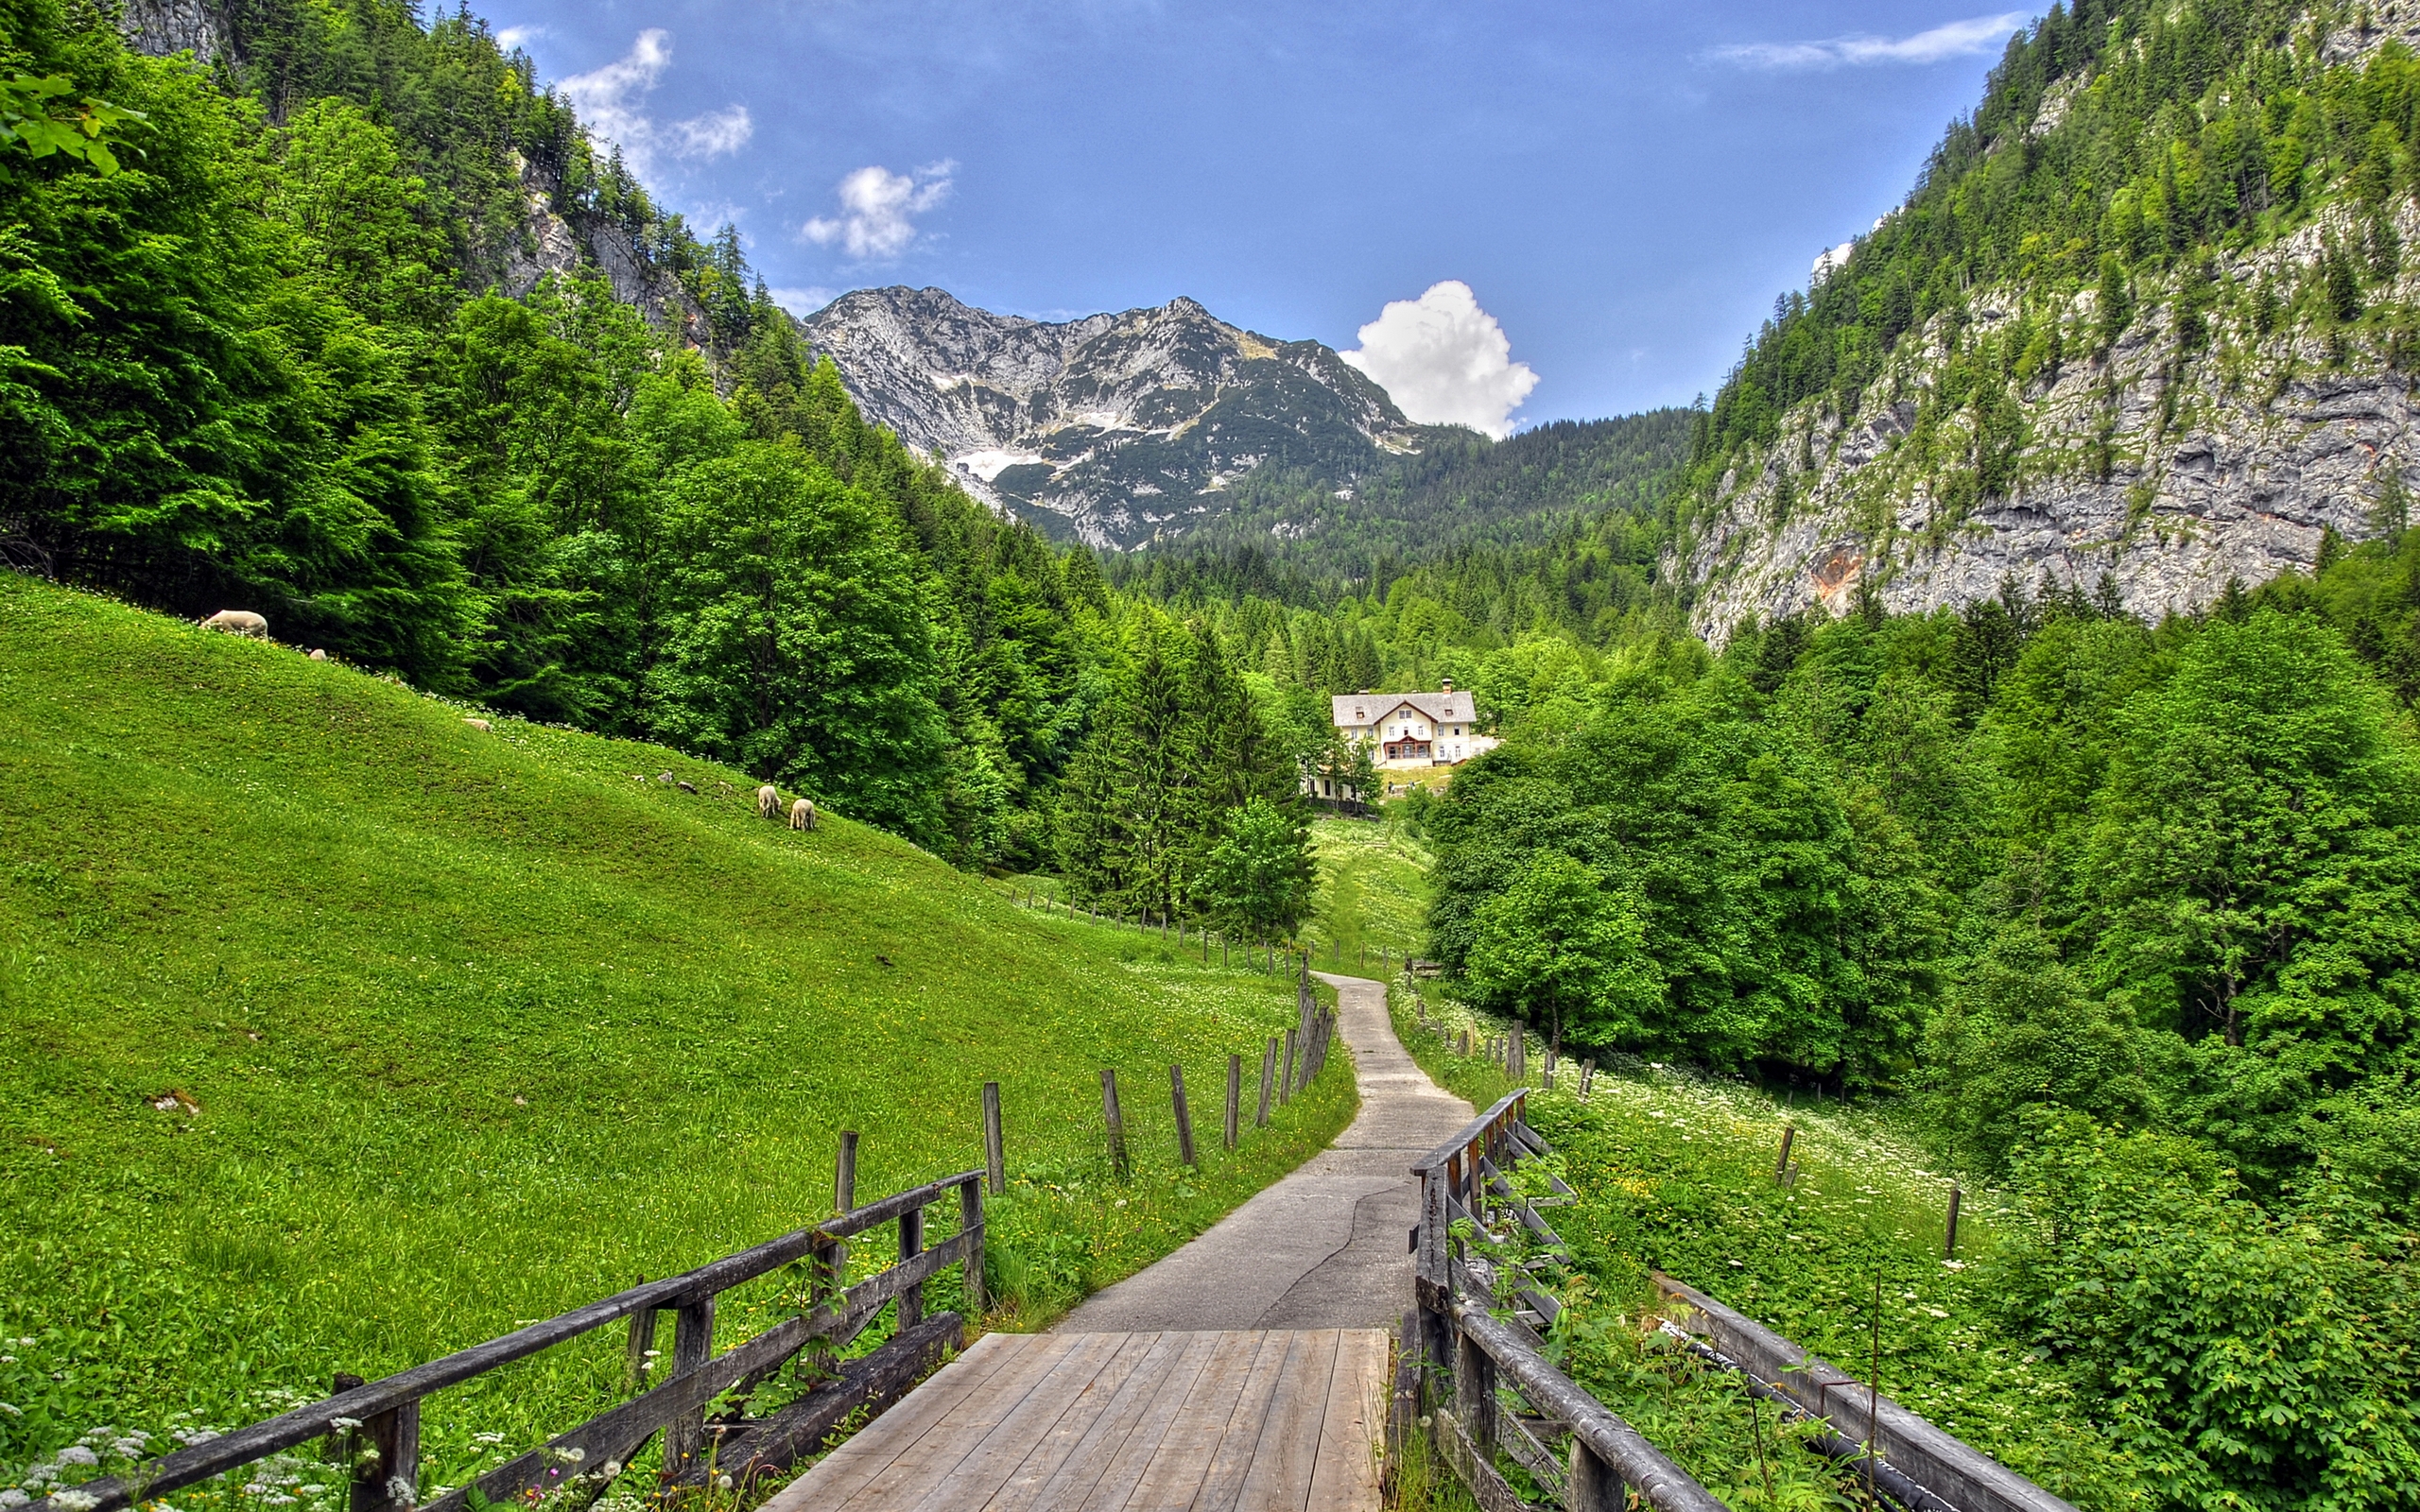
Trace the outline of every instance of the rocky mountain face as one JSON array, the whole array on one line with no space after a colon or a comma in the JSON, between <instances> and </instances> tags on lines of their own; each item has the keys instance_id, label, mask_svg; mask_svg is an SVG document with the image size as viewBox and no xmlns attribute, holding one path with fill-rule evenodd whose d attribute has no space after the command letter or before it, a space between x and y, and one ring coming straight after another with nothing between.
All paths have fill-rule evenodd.
<instances>
[{"instance_id":1,"label":"rocky mountain face","mask_svg":"<svg viewBox=\"0 0 2420 1512\"><path fill-rule=\"evenodd\" d=\"M894 430L915 450L938 454L970 493L1099 548L1126 549L1174 537L1227 508L1229 485L1264 465L1301 470L1340 490L1390 455L1415 451L1423 437L1379 387L1319 342L1266 338L1218 319L1194 301L1051 323L973 309L941 289L890 287L848 293L802 322L813 349L831 357L867 417Z\"/></svg>"},{"instance_id":2,"label":"rocky mountain face","mask_svg":"<svg viewBox=\"0 0 2420 1512\"><path fill-rule=\"evenodd\" d=\"M1851 248L1825 255L1806 294L1785 298L1714 405L1660 572L1686 594L1696 629L1720 644L1750 615L1767 620L1819 605L1839 613L1868 594L1895 611L1957 607L2017 583L2098 593L2107 579L2129 610L2148 619L2209 604L2236 578L2248 587L2315 562L2328 531L2352 540L2401 524L2420 464L2412 375L2420 369L2420 163L2388 117L2415 73L2407 50L2420 34L2420 0L2396 0L2318 16L2281 6L2079 0L2016 40L1974 115L1955 125L1907 203Z\"/></svg>"},{"instance_id":3,"label":"rocky mountain face","mask_svg":"<svg viewBox=\"0 0 2420 1512\"><path fill-rule=\"evenodd\" d=\"M2097 290L2029 301L2023 290L1983 291L1959 318L1944 315L1902 349L1852 419L1809 403L1789 416L1777 441L1740 459L1720 481L1715 510L1666 564L1668 573L1694 587L1693 626L1719 644L1749 614L1767 621L1820 603L1839 614L1870 591L1893 611L1953 607L1996 593L2004 578L2095 591L2109 574L2129 610L2147 619L2211 602L2233 577L2252 587L2288 569L2310 569L2326 529L2356 540L2372 531L2397 483L2420 480L2420 439L2410 357L2370 331L2293 325L2264 333L2253 310L2260 288L2294 287L2359 230L2337 213L2266 249L2219 264L2220 307L2191 320L2169 284L2136 289L2137 315L2103 352L2093 352L2100 318ZM2048 365L2015 392L2023 437L2006 490L1973 498L1966 468L1941 465L1984 441L1973 413L1945 417L1925 446L1910 445L1927 399L1937 391L1960 351L2017 318L2034 319L2054 349L2082 354ZM2420 278L2408 271L2378 297L2420 301ZM2420 234L2420 216L2407 204L2397 224L2404 246Z\"/></svg>"}]
</instances>

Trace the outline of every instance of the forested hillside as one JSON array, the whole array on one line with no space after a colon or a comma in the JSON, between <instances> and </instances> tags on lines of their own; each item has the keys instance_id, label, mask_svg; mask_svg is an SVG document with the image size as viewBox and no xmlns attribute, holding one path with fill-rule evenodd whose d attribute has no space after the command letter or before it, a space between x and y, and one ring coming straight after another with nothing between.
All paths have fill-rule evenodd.
<instances>
[{"instance_id":1,"label":"forested hillside","mask_svg":"<svg viewBox=\"0 0 2420 1512\"><path fill-rule=\"evenodd\" d=\"M1896 610L1958 604L1989 595L2003 574L2094 586L2107 571L2128 607L2146 618L2211 602L2233 576L2256 583L2287 568L2309 569L2326 530L2360 536L2382 495L2420 473L2408 382L2420 318L2420 266L2407 252L2420 228L2420 69L2405 8L2259 0L2076 0L2015 37L1973 116L1953 125L1909 199L1806 292L1785 295L1710 408L1668 518L1676 537L1670 570L1709 634L1824 599L1837 612L1868 582Z\"/></svg>"},{"instance_id":2,"label":"forested hillside","mask_svg":"<svg viewBox=\"0 0 2420 1512\"><path fill-rule=\"evenodd\" d=\"M1211 910L1204 868L1250 798L1274 802L1255 833L1306 855L1289 803L1295 783L1210 632L1105 587L1093 558L1003 522L857 412L829 364L815 365L725 231L706 244L662 212L474 16L420 17L401 0L257 0L209 9L226 44L211 66L134 53L99 11L49 0L0 5L8 132L0 141L0 549L9 564L195 617L231 607L265 613L277 639L527 717L669 743L797 789L971 867L1045 868L1078 845L1113 906ZM1091 792L1166 790L1177 807L1130 831L1057 794L1089 741Z\"/></svg>"},{"instance_id":3,"label":"forested hillside","mask_svg":"<svg viewBox=\"0 0 2420 1512\"><path fill-rule=\"evenodd\" d=\"M1696 641L1642 634L1616 647L1592 678L1559 669L1506 708L1504 747L1468 765L1421 816L1439 856L1429 945L1474 1001L1596 1055L1619 1052L1850 1097L1897 1096L1950 1168L2017 1193L2030 1224L2000 1250L1990 1293L2140 1469L2142 1505L2404 1506L2420 1479L2420 1311L2411 1291L2420 1076L2420 744L2411 648L2420 589L2420 531L2350 548L2330 541L2322 571L2227 592L2208 614L2145 624L2107 593L2005 592L1957 611L1890 615L1871 594L1853 614L1795 616L1735 636L1719 655Z\"/></svg>"}]
</instances>

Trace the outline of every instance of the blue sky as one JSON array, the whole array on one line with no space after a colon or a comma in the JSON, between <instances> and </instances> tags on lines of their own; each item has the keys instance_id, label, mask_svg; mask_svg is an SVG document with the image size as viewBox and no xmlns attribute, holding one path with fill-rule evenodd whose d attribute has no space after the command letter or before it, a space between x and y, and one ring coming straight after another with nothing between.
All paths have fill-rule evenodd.
<instances>
[{"instance_id":1,"label":"blue sky","mask_svg":"<svg viewBox=\"0 0 2420 1512\"><path fill-rule=\"evenodd\" d=\"M661 198L702 225L735 220L756 267L802 311L833 290L890 284L938 284L977 306L1051 318L1195 297L1221 318L1268 335L1356 349L1383 308L1457 280L1471 291L1392 312L1369 347L1373 375L1405 392L1425 376L1443 406L1466 366L1486 385L1459 401L1526 421L1620 414L1712 390L1778 292L1806 285L1811 260L1900 201L1946 122L1972 107L2007 35L2026 18L1971 0L1659 4L1241 3L971 0L496 0L485 12L630 153Z\"/></svg>"}]
</instances>

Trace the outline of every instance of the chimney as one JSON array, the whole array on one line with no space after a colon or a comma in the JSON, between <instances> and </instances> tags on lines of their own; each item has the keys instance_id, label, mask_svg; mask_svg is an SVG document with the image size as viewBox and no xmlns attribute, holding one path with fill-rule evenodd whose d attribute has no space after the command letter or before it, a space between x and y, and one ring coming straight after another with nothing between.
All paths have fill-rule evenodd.
<instances>
[{"instance_id":1,"label":"chimney","mask_svg":"<svg viewBox=\"0 0 2420 1512\"><path fill-rule=\"evenodd\" d=\"M1454 692L1455 685L1452 678L1446 678L1442 680L1442 688L1443 693L1449 695Z\"/></svg>"}]
</instances>

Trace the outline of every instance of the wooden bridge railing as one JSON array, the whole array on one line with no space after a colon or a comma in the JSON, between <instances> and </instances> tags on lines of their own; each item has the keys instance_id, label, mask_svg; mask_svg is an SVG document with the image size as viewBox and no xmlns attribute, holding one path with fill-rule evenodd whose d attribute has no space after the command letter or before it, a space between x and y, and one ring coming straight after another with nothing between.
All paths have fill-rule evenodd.
<instances>
[{"instance_id":1,"label":"wooden bridge railing","mask_svg":"<svg viewBox=\"0 0 2420 1512\"><path fill-rule=\"evenodd\" d=\"M1563 1259L1563 1242L1538 1211L1574 1197L1560 1178L1548 1177L1549 1196L1524 1198L1506 1177L1520 1160L1551 1151L1524 1120L1528 1090L1512 1091L1412 1168L1422 1182L1421 1219L1414 1232L1417 1308L1406 1320L1403 1365L1388 1426L1391 1456L1409 1440L1412 1418L1429 1412L1438 1449L1486 1512L1524 1512L1528 1505L1495 1466L1500 1450L1570 1512L1616 1512L1626 1505L1625 1486L1657 1512L1722 1512L1723 1504L1612 1412L1548 1363L1538 1329L1551 1327L1562 1306L1521 1267ZM1746 1376L1751 1390L1793 1417L1818 1420L1814 1448L1853 1466L1873 1490L1915 1512L2075 1512L2068 1503L1714 1298L1658 1273L1655 1284L1687 1319L1666 1327L1710 1365ZM1456 1236L1458 1222L1500 1254L1510 1246L1513 1223L1526 1230L1533 1258L1505 1274ZM1528 1411L1504 1404L1507 1388Z\"/></svg>"},{"instance_id":2,"label":"wooden bridge railing","mask_svg":"<svg viewBox=\"0 0 2420 1512\"><path fill-rule=\"evenodd\" d=\"M1545 1255L1561 1251L1562 1242L1530 1201L1517 1195L1505 1175L1520 1159L1547 1149L1523 1121L1527 1091L1512 1091L1412 1168L1422 1184L1420 1222L1414 1230L1416 1308L1408 1319L1403 1364L1414 1379L1399 1383L1390 1424L1390 1446L1400 1451L1417 1416L1430 1415L1437 1447L1486 1512L1524 1512L1527 1504L1495 1466L1499 1448L1574 1512L1621 1512L1627 1486L1657 1512L1724 1512L1724 1506L1627 1423L1549 1363L1532 1325L1550 1326L1561 1306L1524 1275L1502 1278L1519 1306L1510 1321L1495 1316L1497 1277L1490 1263L1470 1252L1453 1227L1465 1221L1478 1234L1495 1241L1498 1225L1517 1222ZM1509 1387L1529 1412L1507 1408L1501 1398ZM1557 1178L1550 1202L1572 1195ZM1547 1446L1556 1438L1567 1441L1560 1457Z\"/></svg>"},{"instance_id":3,"label":"wooden bridge railing","mask_svg":"<svg viewBox=\"0 0 2420 1512\"><path fill-rule=\"evenodd\" d=\"M983 1171L976 1169L899 1193L685 1273L642 1285L372 1383L339 1376L336 1394L318 1402L145 1462L129 1473L58 1491L24 1512L114 1512L217 1477L316 1439L331 1439L351 1470L351 1512L408 1512L419 1503L421 1406L427 1396L627 1318L630 1382L644 1388L661 1312L674 1314L670 1377L423 1507L421 1512L461 1512L472 1488L493 1503L580 1482L598 1492L662 1430L662 1476L669 1483L696 1483L713 1467L738 1481L788 1468L860 1405L882 1406L904 1392L964 1335L959 1314L925 1314L924 1284L953 1265L962 1266L967 1305L979 1314L983 1297ZM846 1344L895 1300L897 1332L881 1349L835 1367L835 1378L772 1416L709 1425L705 1411L719 1396L751 1391L812 1343ZM718 1295L804 1259L809 1267L808 1306L720 1355L713 1351L714 1316ZM896 1262L854 1286L841 1287L847 1239L894 1222L898 1226ZM924 1240L925 1211L956 1191L960 1231L928 1248Z\"/></svg>"}]
</instances>

